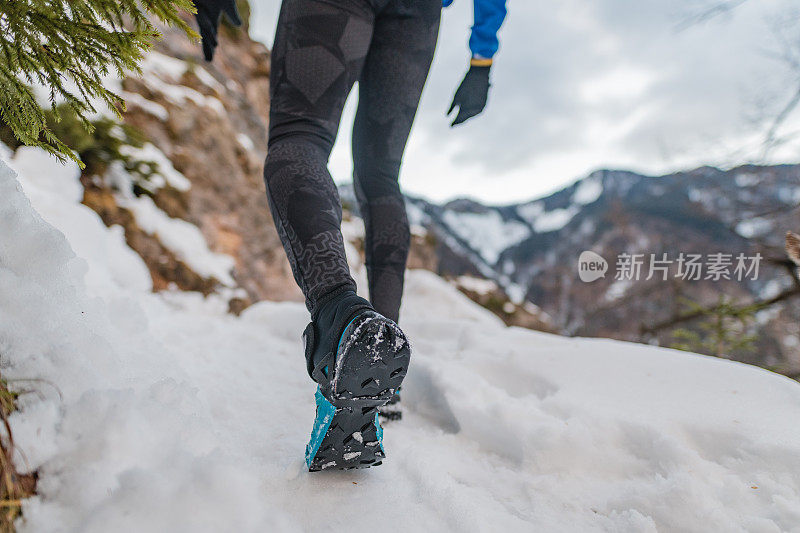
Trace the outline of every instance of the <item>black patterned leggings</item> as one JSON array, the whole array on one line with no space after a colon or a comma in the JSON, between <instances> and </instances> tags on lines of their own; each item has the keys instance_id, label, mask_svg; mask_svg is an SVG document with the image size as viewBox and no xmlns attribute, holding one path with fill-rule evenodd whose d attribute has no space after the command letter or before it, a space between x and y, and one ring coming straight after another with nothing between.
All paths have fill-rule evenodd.
<instances>
[{"instance_id":1,"label":"black patterned leggings","mask_svg":"<svg viewBox=\"0 0 800 533\"><path fill-rule=\"evenodd\" d=\"M264 171L270 208L296 280L313 315L319 300L334 291L356 287L348 269L340 227L342 212L337 190L326 166L337 133L344 103L356 80L359 84L359 101L353 132L354 183L360 211L366 226L366 262L371 303L379 313L397 321L410 238L405 206L397 180L402 156L434 52L438 34L441 0L283 0L272 54L269 150Z\"/></svg>"}]
</instances>

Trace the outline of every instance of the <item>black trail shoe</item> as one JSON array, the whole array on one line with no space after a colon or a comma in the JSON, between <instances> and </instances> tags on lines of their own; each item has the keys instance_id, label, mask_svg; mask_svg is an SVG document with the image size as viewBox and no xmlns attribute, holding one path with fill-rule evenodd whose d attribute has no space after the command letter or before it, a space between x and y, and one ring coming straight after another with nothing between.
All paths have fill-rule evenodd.
<instances>
[{"instance_id":1,"label":"black trail shoe","mask_svg":"<svg viewBox=\"0 0 800 533\"><path fill-rule=\"evenodd\" d=\"M391 400L406 374L410 359L410 346L406 337L395 323L364 305L366 301L353 295L342 295L341 304L323 309L315 320L305 329L304 338L310 374L319 385L316 395L317 411L310 441L306 448L306 463L310 470L363 468L380 464L385 455L382 442L382 430L378 418L378 408ZM330 333L341 331L337 338ZM327 330L322 328L322 324L329 324ZM339 329L344 320L348 321Z\"/></svg>"}]
</instances>

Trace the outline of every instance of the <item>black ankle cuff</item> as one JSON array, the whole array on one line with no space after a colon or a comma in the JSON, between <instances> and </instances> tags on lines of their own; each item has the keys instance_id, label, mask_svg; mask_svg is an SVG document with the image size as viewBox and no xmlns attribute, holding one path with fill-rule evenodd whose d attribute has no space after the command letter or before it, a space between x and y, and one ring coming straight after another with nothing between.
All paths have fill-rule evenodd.
<instances>
[{"instance_id":1,"label":"black ankle cuff","mask_svg":"<svg viewBox=\"0 0 800 533\"><path fill-rule=\"evenodd\" d=\"M320 314L321 310L334 300L341 298L346 293L356 294L353 286L349 284L342 285L326 293L322 296L316 299L314 306L310 311L312 321L316 321Z\"/></svg>"},{"instance_id":2,"label":"black ankle cuff","mask_svg":"<svg viewBox=\"0 0 800 533\"><path fill-rule=\"evenodd\" d=\"M312 321L304 335L306 346L307 367L310 375L316 364L330 352L335 352L342 333L351 320L365 311L375 311L368 301L357 295L351 287L343 286L328 293L318 300L312 315Z\"/></svg>"}]
</instances>

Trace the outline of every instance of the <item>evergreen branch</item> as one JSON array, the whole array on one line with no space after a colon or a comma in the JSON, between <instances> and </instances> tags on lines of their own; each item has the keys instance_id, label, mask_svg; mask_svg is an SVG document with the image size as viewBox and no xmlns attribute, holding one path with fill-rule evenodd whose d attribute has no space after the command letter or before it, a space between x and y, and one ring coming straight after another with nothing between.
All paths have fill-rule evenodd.
<instances>
[{"instance_id":1,"label":"evergreen branch","mask_svg":"<svg viewBox=\"0 0 800 533\"><path fill-rule=\"evenodd\" d=\"M647 325L643 324L640 328L641 335L652 335L657 333L662 330L676 326L680 324L720 312L723 308L723 304L718 303L710 306L705 306L692 302L688 311L685 312L663 321L652 325ZM783 291L772 297L764 299L757 300L751 303L738 306L729 304L725 308L730 312L739 316L746 314L751 314L769 307L783 301L789 300L800 296L800 287L793 287Z\"/></svg>"},{"instance_id":2,"label":"evergreen branch","mask_svg":"<svg viewBox=\"0 0 800 533\"><path fill-rule=\"evenodd\" d=\"M31 86L39 86L46 92L50 107L58 120L57 103L63 102L74 111L85 127L91 128L90 117L98 113L98 108L107 108L118 117L124 106L121 97L104 85L104 79L113 73L121 77L127 72L140 73L139 63L160 35L152 19L181 29L195 40L199 37L180 16L180 11L196 12L192 0L0 0L0 116L21 143L42 148L62 159L78 157L47 127L44 110Z\"/></svg>"}]
</instances>

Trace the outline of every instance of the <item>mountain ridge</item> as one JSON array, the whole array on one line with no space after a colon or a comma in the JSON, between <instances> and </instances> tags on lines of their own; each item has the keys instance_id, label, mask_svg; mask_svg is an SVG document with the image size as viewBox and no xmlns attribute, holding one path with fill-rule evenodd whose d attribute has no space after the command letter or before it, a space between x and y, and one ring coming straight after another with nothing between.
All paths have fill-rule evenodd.
<instances>
[{"instance_id":1,"label":"mountain ridge","mask_svg":"<svg viewBox=\"0 0 800 533\"><path fill-rule=\"evenodd\" d=\"M766 293L791 286L792 280L781 263L784 232L798 226L797 210L800 205L800 166L793 164L765 165L744 164L727 170L709 166L658 176L645 175L626 170L600 169L546 196L515 203L485 204L471 198L458 198L439 204L412 195L406 196L410 221L436 237L439 258L436 273L452 279L466 274L494 280L514 303L533 302L554 319L555 330L570 335L603 336L670 345L669 331L647 336L641 332L679 312L682 299L689 298L709 305L722 294L738 302L756 301ZM680 253L764 255L760 278L742 283L706 280L676 288L672 280L660 286L642 281L625 288L605 278L591 284L580 283L577 274L577 259L582 251L592 250L610 260L624 253L668 254L675 260ZM793 321L800 318L796 306L786 305L773 312L778 314L753 328L761 338L754 353L731 354L736 358L772 367L798 368L800 357L791 338ZM634 291L634 301L655 293L670 306L645 306L643 302L631 302L629 312L623 312L627 290ZM350 185L339 187L347 205L356 205ZM586 310L599 307L605 310L605 317Z\"/></svg>"}]
</instances>

